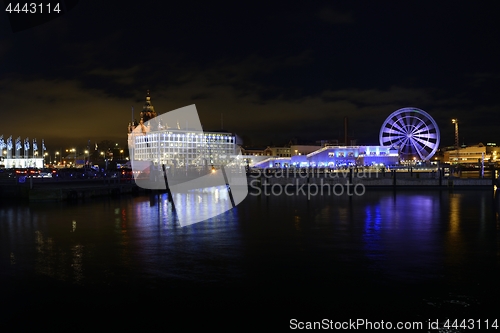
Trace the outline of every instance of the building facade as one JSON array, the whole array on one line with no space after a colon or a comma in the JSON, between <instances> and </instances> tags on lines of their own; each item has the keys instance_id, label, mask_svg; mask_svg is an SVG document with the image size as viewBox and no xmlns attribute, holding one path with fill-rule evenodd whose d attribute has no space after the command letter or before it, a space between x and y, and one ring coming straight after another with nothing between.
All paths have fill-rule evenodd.
<instances>
[{"instance_id":1,"label":"building facade","mask_svg":"<svg viewBox=\"0 0 500 333\"><path fill-rule=\"evenodd\" d=\"M295 154L288 158L278 157L270 157L266 159L254 162L251 166L264 168L273 167L308 167L331 168L341 168L355 166L365 166L369 167L376 166L393 166L399 164L399 150L384 146L326 146L315 150L307 154Z\"/></svg>"},{"instance_id":2,"label":"building facade","mask_svg":"<svg viewBox=\"0 0 500 333\"><path fill-rule=\"evenodd\" d=\"M480 143L478 145L474 145L451 150L445 150L444 155L443 161L446 163L455 164L477 164L483 161L488 161L491 157L491 151L487 153L487 148L484 144Z\"/></svg>"},{"instance_id":3,"label":"building facade","mask_svg":"<svg viewBox=\"0 0 500 333\"><path fill-rule=\"evenodd\" d=\"M226 131L203 131L180 125L179 120L174 128L169 127L166 123L162 125L161 120L155 122L156 114L148 91L139 123L131 123L128 127L128 137L130 158L136 161L150 161L157 165L165 165L173 167L197 167L218 166L228 164L233 160L239 149L236 143L236 136Z\"/></svg>"},{"instance_id":4,"label":"building facade","mask_svg":"<svg viewBox=\"0 0 500 333\"><path fill-rule=\"evenodd\" d=\"M19 136L16 140L11 136L5 140L3 135L0 135L0 168L43 168L45 163L44 158L46 155L46 149L43 138L41 142L41 147L39 147L35 138L32 142L28 137L23 140Z\"/></svg>"}]
</instances>

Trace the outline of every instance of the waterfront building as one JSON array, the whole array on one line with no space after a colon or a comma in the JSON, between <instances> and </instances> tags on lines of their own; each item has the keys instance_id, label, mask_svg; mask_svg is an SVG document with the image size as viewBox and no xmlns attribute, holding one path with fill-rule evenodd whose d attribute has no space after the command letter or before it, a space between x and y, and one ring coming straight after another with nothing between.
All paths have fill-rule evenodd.
<instances>
[{"instance_id":1,"label":"waterfront building","mask_svg":"<svg viewBox=\"0 0 500 333\"><path fill-rule=\"evenodd\" d=\"M292 144L290 147L291 156L304 155L306 155L314 152L321 148L321 146L319 145L306 145L296 144Z\"/></svg>"},{"instance_id":2,"label":"waterfront building","mask_svg":"<svg viewBox=\"0 0 500 333\"><path fill-rule=\"evenodd\" d=\"M44 159L42 158L7 158L2 158L4 157L0 158L0 168L43 168L44 166Z\"/></svg>"},{"instance_id":3,"label":"waterfront building","mask_svg":"<svg viewBox=\"0 0 500 333\"><path fill-rule=\"evenodd\" d=\"M266 148L248 147L242 147L242 155L247 156L265 156L286 157L290 157L291 155L291 150L290 146L267 146Z\"/></svg>"},{"instance_id":4,"label":"waterfront building","mask_svg":"<svg viewBox=\"0 0 500 333\"><path fill-rule=\"evenodd\" d=\"M270 157L264 160L258 161L250 166L267 168L268 167L317 167L340 168L354 166L391 166L399 163L399 153L397 149L391 147L381 146L326 146L306 154L297 153L288 158L280 157Z\"/></svg>"},{"instance_id":5,"label":"waterfront building","mask_svg":"<svg viewBox=\"0 0 500 333\"><path fill-rule=\"evenodd\" d=\"M43 140L42 140L40 150L35 138L32 142L28 137L21 141L21 137L17 137L14 141L12 135L5 141L3 135L0 135L0 168L44 168L44 160L46 148Z\"/></svg>"},{"instance_id":6,"label":"waterfront building","mask_svg":"<svg viewBox=\"0 0 500 333\"><path fill-rule=\"evenodd\" d=\"M497 151L492 149L488 152L486 146L482 143L478 143L480 144L469 146L464 146L457 149L452 149L444 151L444 162L452 164L476 164L490 160L491 156L491 152L495 152Z\"/></svg>"},{"instance_id":7,"label":"waterfront building","mask_svg":"<svg viewBox=\"0 0 500 333\"><path fill-rule=\"evenodd\" d=\"M188 124L178 121L172 124L167 123L157 116L151 101L151 97L148 90L139 122L128 123L128 137L130 156L131 160L138 161L151 161L155 165L166 165L172 167L203 167L224 165L231 162L239 149L235 135L225 130L215 131L201 131L200 129L190 128Z\"/></svg>"},{"instance_id":8,"label":"waterfront building","mask_svg":"<svg viewBox=\"0 0 500 333\"><path fill-rule=\"evenodd\" d=\"M291 147L289 146L274 146L269 148L271 151L271 155L279 157L291 157Z\"/></svg>"},{"instance_id":9,"label":"waterfront building","mask_svg":"<svg viewBox=\"0 0 500 333\"><path fill-rule=\"evenodd\" d=\"M499 163L500 161L500 147L495 143L491 143L491 142L486 144L486 155L490 157L488 161L494 163Z\"/></svg>"},{"instance_id":10,"label":"waterfront building","mask_svg":"<svg viewBox=\"0 0 500 333\"><path fill-rule=\"evenodd\" d=\"M260 147L242 147L241 152L242 150L242 155L247 156L276 156L273 154L273 150L269 147L264 148Z\"/></svg>"}]
</instances>

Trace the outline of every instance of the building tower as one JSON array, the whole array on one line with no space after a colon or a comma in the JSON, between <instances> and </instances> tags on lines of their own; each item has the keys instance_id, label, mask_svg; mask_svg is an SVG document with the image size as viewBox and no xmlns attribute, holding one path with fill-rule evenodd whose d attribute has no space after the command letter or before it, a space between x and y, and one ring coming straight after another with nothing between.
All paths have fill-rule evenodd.
<instances>
[{"instance_id":1,"label":"building tower","mask_svg":"<svg viewBox=\"0 0 500 333\"><path fill-rule=\"evenodd\" d=\"M144 123L145 122L157 116L157 115L151 102L151 98L149 90L147 90L146 101L144 105L143 104L143 109L140 114L140 115L142 119Z\"/></svg>"},{"instance_id":2,"label":"building tower","mask_svg":"<svg viewBox=\"0 0 500 333\"><path fill-rule=\"evenodd\" d=\"M138 124L134 119L133 123L129 123L128 128L128 137L129 153L132 159L134 156L135 147L134 142L134 137L138 133L134 134L134 130L138 127L140 127L142 135L147 133L151 130L149 124L144 124L148 121L156 117L157 115L151 102L151 98L149 90L147 90L146 98L146 102L143 106L143 110L140 113L140 120Z\"/></svg>"},{"instance_id":3,"label":"building tower","mask_svg":"<svg viewBox=\"0 0 500 333\"><path fill-rule=\"evenodd\" d=\"M135 120L131 123L129 123L128 128L128 132L129 134L133 132L133 131L137 126L141 126L143 134L150 130L144 125L147 121L152 119L156 117L157 115L151 102L151 98L149 90L147 90L146 99L146 101L144 105L143 104L143 109L140 113L140 121L137 123Z\"/></svg>"}]
</instances>

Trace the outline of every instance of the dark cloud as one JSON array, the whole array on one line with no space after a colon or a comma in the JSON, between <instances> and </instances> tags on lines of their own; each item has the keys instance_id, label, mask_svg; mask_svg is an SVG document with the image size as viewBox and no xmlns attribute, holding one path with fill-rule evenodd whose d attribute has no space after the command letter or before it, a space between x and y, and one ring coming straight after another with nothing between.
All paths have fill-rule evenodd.
<instances>
[{"instance_id":1,"label":"dark cloud","mask_svg":"<svg viewBox=\"0 0 500 333\"><path fill-rule=\"evenodd\" d=\"M116 7L109 2L83 1L67 14L42 26L15 34L5 30L0 39L0 108L3 124L0 134L44 138L56 145L86 143L90 139L126 140L126 127L131 118L132 106L137 118L148 88L157 112L162 113L195 103L205 128L219 128L222 113L226 129L251 137L254 143L284 142L296 136L311 139L333 139L343 136L343 120L347 115L352 136L363 142L377 143L379 128L390 113L400 108L410 106L422 108L433 116L441 129L444 144L453 142L453 128L449 119L459 118L461 131L469 142L499 140L496 130L500 124L497 115L500 109L497 94L500 71L497 20L490 7L457 5L452 8L434 4L381 6L370 2L363 5L344 3L328 6L317 4L234 4L221 8L209 3L193 5L144 1Z\"/></svg>"},{"instance_id":2,"label":"dark cloud","mask_svg":"<svg viewBox=\"0 0 500 333\"><path fill-rule=\"evenodd\" d=\"M108 78L117 83L123 85L130 85L135 83L135 77L140 70L140 66L136 65L129 68L110 69L100 68L94 69L88 72L88 75L93 75Z\"/></svg>"},{"instance_id":3,"label":"dark cloud","mask_svg":"<svg viewBox=\"0 0 500 333\"><path fill-rule=\"evenodd\" d=\"M349 12L339 11L328 7L323 7L318 11L317 16L320 20L329 24L349 24L354 22L353 15Z\"/></svg>"}]
</instances>

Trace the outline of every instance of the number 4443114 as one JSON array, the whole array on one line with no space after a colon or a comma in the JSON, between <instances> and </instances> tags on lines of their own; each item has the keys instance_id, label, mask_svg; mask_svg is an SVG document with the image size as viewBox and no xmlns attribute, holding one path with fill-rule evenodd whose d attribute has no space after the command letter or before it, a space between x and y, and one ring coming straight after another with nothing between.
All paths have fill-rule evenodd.
<instances>
[{"instance_id":1,"label":"number 4443114","mask_svg":"<svg viewBox=\"0 0 500 333\"><path fill-rule=\"evenodd\" d=\"M456 319L454 320L448 319L443 323L443 328L450 329L454 328L455 329L461 328L466 329L498 329L497 319L493 320L484 319L486 320L476 319L478 320L471 319L465 320L467 319L460 320Z\"/></svg>"},{"instance_id":2,"label":"number 4443114","mask_svg":"<svg viewBox=\"0 0 500 333\"><path fill-rule=\"evenodd\" d=\"M50 14L51 13L60 13L61 11L59 3L43 3L45 4L39 3L11 3L9 2L6 7L6 12L13 13L40 13L38 14L46 13Z\"/></svg>"}]
</instances>

